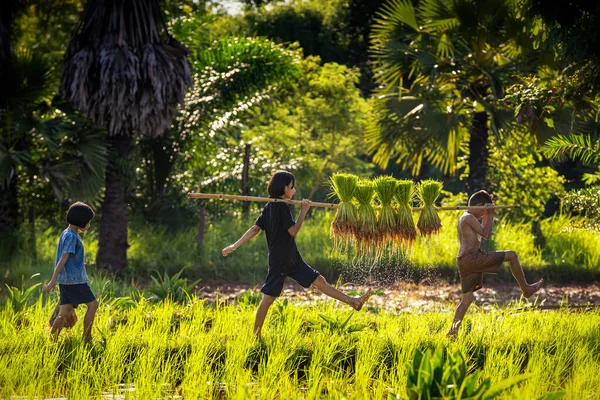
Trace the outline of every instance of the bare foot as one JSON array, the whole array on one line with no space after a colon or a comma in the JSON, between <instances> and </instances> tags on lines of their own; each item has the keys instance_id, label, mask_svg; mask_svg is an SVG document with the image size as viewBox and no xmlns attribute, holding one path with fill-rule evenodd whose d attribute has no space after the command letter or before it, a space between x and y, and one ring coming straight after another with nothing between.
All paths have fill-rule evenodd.
<instances>
[{"instance_id":1,"label":"bare foot","mask_svg":"<svg viewBox=\"0 0 600 400\"><path fill-rule=\"evenodd\" d=\"M366 293L359 297L360 298L355 299L356 301L355 305L353 306L357 311L361 310L363 306L368 300L371 296L372 294L372 290L370 289L368 289Z\"/></svg>"},{"instance_id":2,"label":"bare foot","mask_svg":"<svg viewBox=\"0 0 600 400\"><path fill-rule=\"evenodd\" d=\"M532 296L534 294L539 291L544 283L544 279L540 279L539 281L533 284L529 285L528 286L528 290L523 292L524 297L528 298Z\"/></svg>"},{"instance_id":3,"label":"bare foot","mask_svg":"<svg viewBox=\"0 0 600 400\"><path fill-rule=\"evenodd\" d=\"M456 339L458 335L458 331L456 329L452 329L447 333L446 337L452 340Z\"/></svg>"}]
</instances>

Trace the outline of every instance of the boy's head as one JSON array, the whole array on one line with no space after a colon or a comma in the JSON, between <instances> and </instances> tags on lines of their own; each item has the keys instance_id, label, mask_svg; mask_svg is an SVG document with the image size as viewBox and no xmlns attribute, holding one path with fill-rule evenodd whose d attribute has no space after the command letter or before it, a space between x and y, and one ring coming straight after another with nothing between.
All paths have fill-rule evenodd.
<instances>
[{"instance_id":1,"label":"boy's head","mask_svg":"<svg viewBox=\"0 0 600 400\"><path fill-rule=\"evenodd\" d=\"M484 190L480 190L472 195L469 199L468 204L468 206L484 206L484 205L489 203L493 203L493 198L489 193Z\"/></svg>"},{"instance_id":2,"label":"boy's head","mask_svg":"<svg viewBox=\"0 0 600 400\"><path fill-rule=\"evenodd\" d=\"M271 178L268 184L268 191L269 197L274 198L279 198L285 195L290 195L290 192L294 191L295 181L294 175L292 173L285 171L277 171Z\"/></svg>"},{"instance_id":3,"label":"boy's head","mask_svg":"<svg viewBox=\"0 0 600 400\"><path fill-rule=\"evenodd\" d=\"M474 206L484 206L487 204L493 204L493 197L489 193L484 190L480 190L472 195L469 199L468 204L469 207ZM487 213L483 210L477 210L477 215L481 216Z\"/></svg>"},{"instance_id":4,"label":"boy's head","mask_svg":"<svg viewBox=\"0 0 600 400\"><path fill-rule=\"evenodd\" d=\"M88 228L91 221L94 218L95 214L91 207L84 203L80 202L76 202L70 206L66 216L67 223L75 226L84 230Z\"/></svg>"}]
</instances>

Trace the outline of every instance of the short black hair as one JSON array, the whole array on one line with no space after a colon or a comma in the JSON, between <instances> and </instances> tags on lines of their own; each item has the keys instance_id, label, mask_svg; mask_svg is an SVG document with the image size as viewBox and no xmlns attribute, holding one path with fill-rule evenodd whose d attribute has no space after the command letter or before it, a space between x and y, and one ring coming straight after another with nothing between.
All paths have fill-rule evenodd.
<instances>
[{"instance_id":1,"label":"short black hair","mask_svg":"<svg viewBox=\"0 0 600 400\"><path fill-rule=\"evenodd\" d=\"M493 203L493 196L491 196L488 192L484 190L480 190L472 195L469 199L468 204L468 206L480 206L484 205L488 203Z\"/></svg>"},{"instance_id":2,"label":"short black hair","mask_svg":"<svg viewBox=\"0 0 600 400\"><path fill-rule=\"evenodd\" d=\"M67 212L66 219L68 224L71 224L81 228L85 228L90 221L94 218L95 214L91 207L84 203L80 202L76 202L70 206Z\"/></svg>"},{"instance_id":3,"label":"short black hair","mask_svg":"<svg viewBox=\"0 0 600 400\"><path fill-rule=\"evenodd\" d=\"M291 183L293 188L295 184L295 179L293 174L289 172L280 170L275 173L271 178L268 184L268 191L269 197L278 198L285 194L285 187Z\"/></svg>"}]
</instances>

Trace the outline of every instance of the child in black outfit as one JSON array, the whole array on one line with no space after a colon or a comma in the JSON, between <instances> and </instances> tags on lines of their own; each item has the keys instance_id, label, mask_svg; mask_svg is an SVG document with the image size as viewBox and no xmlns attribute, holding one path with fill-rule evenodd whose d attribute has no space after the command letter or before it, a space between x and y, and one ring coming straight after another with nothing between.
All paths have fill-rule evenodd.
<instances>
[{"instance_id":1,"label":"child in black outfit","mask_svg":"<svg viewBox=\"0 0 600 400\"><path fill-rule=\"evenodd\" d=\"M303 198L299 218L294 222L289 206L283 202L268 203L255 223L237 242L224 248L222 253L225 257L261 231L265 230L269 253L268 260L269 266L268 273L264 284L261 289L263 298L257 311L254 329L255 334L260 337L262 326L269 308L281 293L286 276L290 277L307 289L312 285L327 295L351 306L356 310L360 310L371 295L370 289L361 297L349 297L330 285L320 273L309 266L302 258L296 246L295 237L298 233L311 204L310 200ZM271 198L291 199L295 192L295 177L287 171L278 171L272 177L268 185L268 193Z\"/></svg>"}]
</instances>

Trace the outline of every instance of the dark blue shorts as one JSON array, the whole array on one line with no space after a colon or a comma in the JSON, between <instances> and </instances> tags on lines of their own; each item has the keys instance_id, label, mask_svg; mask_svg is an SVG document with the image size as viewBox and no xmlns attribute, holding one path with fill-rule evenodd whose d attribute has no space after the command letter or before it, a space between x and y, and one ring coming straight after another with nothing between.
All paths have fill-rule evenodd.
<instances>
[{"instance_id":1,"label":"dark blue shorts","mask_svg":"<svg viewBox=\"0 0 600 400\"><path fill-rule=\"evenodd\" d=\"M321 274L304 262L300 262L295 266L290 268L287 272L283 272L283 269L279 268L269 268L269 272L261 289L262 294L263 293L277 298L281 294L286 276L288 276L293 279L303 287L308 289L315 280Z\"/></svg>"},{"instance_id":2,"label":"dark blue shorts","mask_svg":"<svg viewBox=\"0 0 600 400\"><path fill-rule=\"evenodd\" d=\"M75 309L80 304L86 304L91 302L96 299L88 283L78 284L71 285L59 284L60 294L60 305L71 304Z\"/></svg>"}]
</instances>

